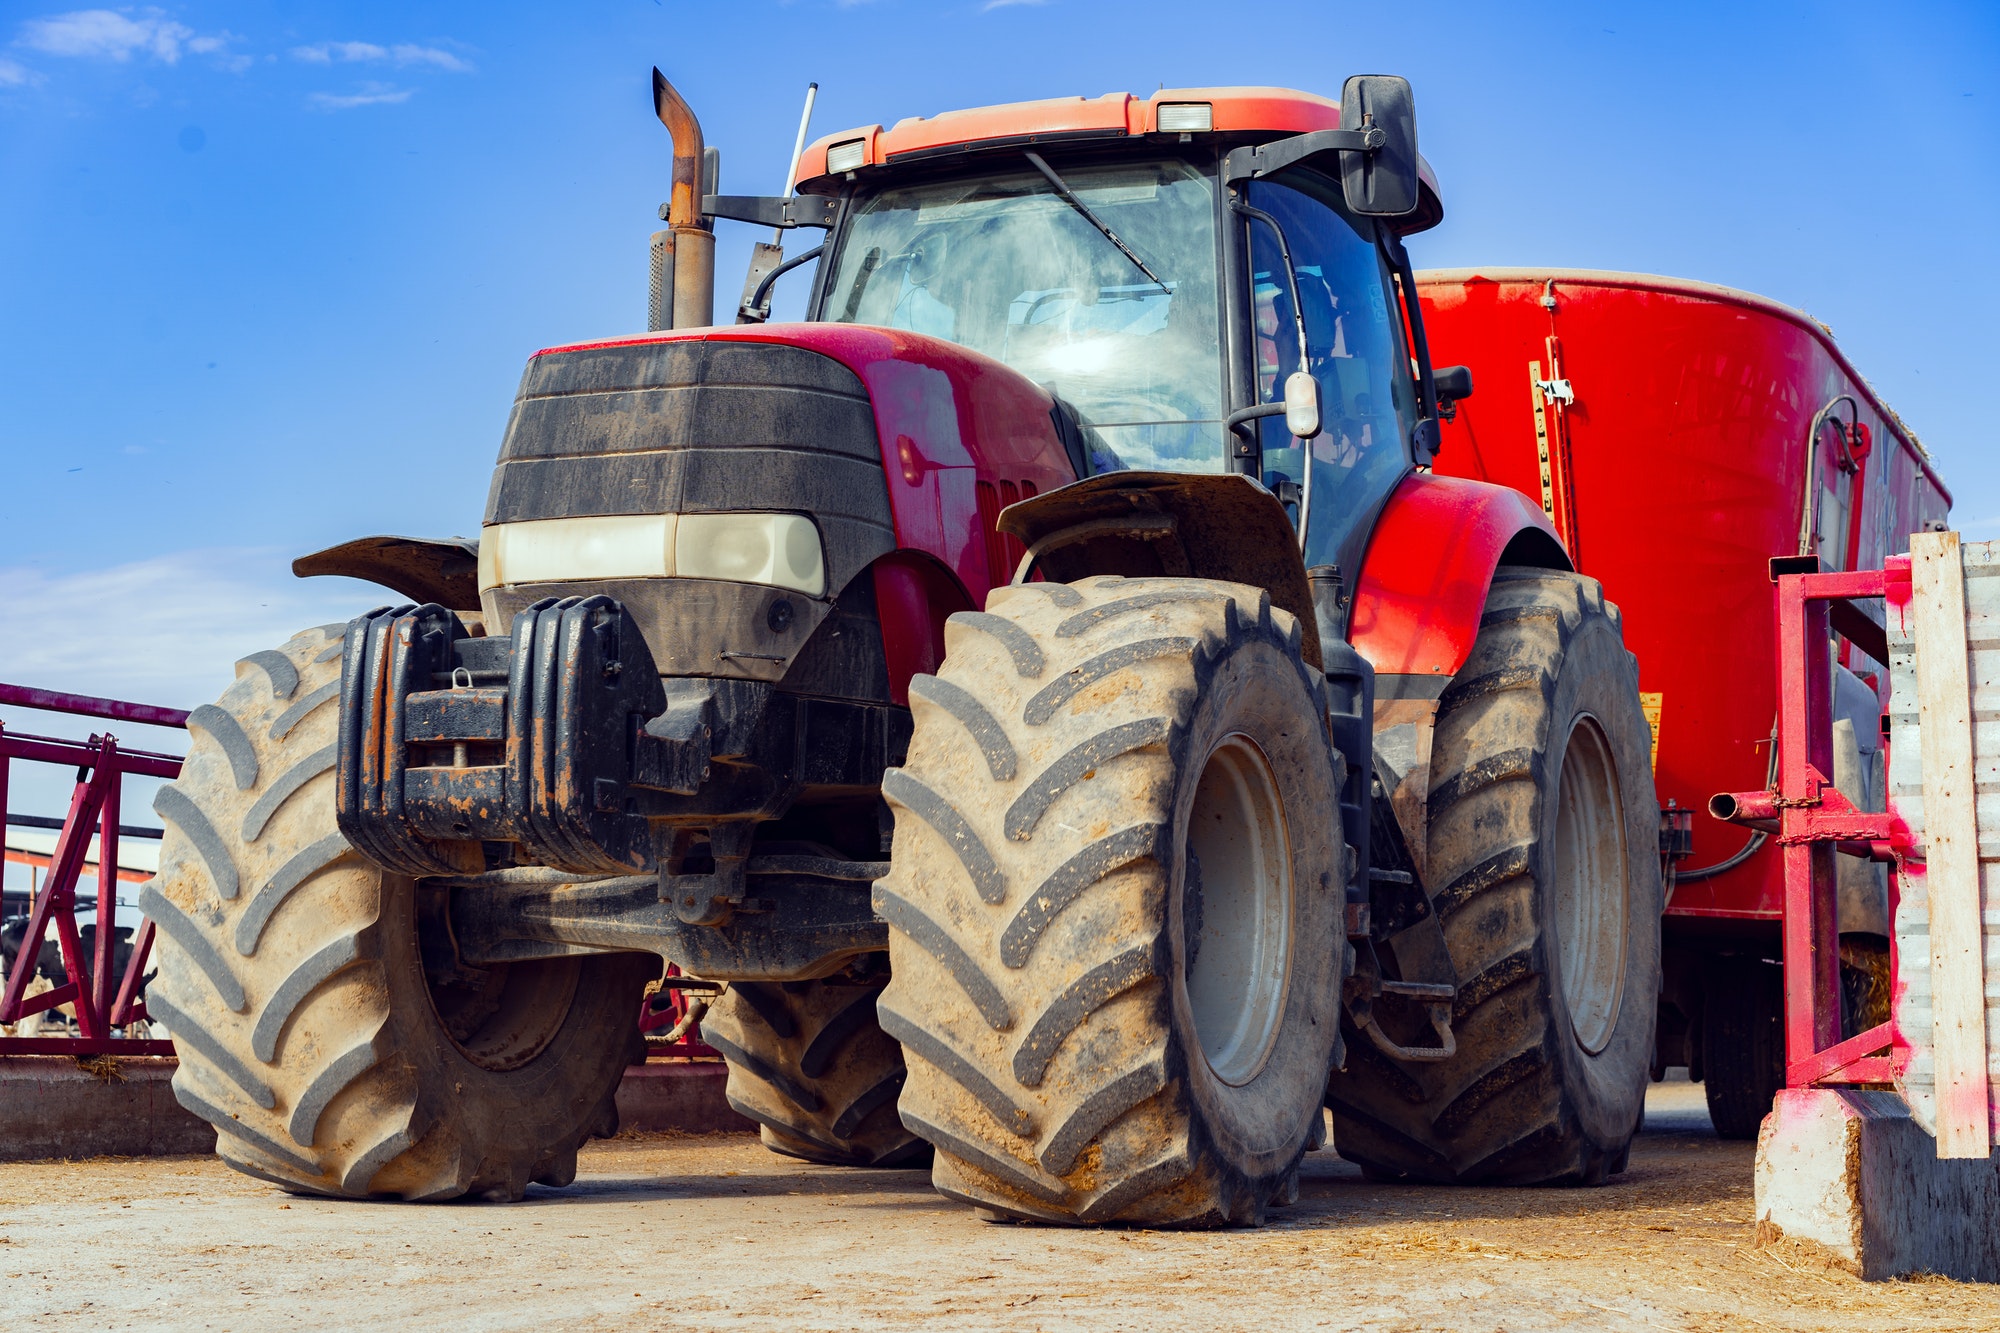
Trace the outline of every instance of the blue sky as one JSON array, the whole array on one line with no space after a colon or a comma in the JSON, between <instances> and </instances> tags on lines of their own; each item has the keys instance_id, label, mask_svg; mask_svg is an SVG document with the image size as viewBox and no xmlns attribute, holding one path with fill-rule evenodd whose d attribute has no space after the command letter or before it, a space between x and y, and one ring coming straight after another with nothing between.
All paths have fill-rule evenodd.
<instances>
[{"instance_id":1,"label":"blue sky","mask_svg":"<svg viewBox=\"0 0 2000 1333\"><path fill-rule=\"evenodd\" d=\"M1414 81L1424 150L1443 181L1448 220L1413 246L1419 265L1544 264L1654 271L1748 287L1814 313L1939 457L1969 537L2000 537L2000 469L1988 444L1997 280L1989 248L2000 206L2000 7L1992 4L1367 5L776 0L446 4L196 3L93 11L8 0L0 15L0 677L189 706L215 694L242 652L376 603L367 587L292 581L290 556L363 532L472 533L523 360L539 346L643 326L646 240L668 186L668 138L649 113L648 67L659 63L698 108L733 193L778 188L806 82L821 83L816 132L1005 100L1173 85L1266 83L1335 93L1348 72L1400 72ZM717 290L734 293L754 231L724 223Z\"/></svg>"}]
</instances>

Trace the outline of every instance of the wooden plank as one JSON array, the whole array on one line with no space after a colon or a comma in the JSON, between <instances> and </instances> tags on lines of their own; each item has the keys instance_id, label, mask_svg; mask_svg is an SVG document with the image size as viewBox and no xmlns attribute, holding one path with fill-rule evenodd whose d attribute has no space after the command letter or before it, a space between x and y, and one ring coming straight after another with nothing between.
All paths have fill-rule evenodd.
<instances>
[{"instance_id":1,"label":"wooden plank","mask_svg":"<svg viewBox=\"0 0 2000 1333\"><path fill-rule=\"evenodd\" d=\"M1917 533L1912 539L1913 596L1910 611L1914 621L1923 778L1926 861L1924 880L1928 900L1938 1157L1986 1159L1991 1151L1984 990L1983 939L1963 563L1958 533Z\"/></svg>"}]
</instances>

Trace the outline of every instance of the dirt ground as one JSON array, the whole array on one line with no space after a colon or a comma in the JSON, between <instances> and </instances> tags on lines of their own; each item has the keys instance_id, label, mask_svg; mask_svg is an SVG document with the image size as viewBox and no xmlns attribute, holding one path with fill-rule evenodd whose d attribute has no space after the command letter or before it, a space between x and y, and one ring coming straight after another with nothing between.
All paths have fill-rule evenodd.
<instances>
[{"instance_id":1,"label":"dirt ground","mask_svg":"<svg viewBox=\"0 0 2000 1333\"><path fill-rule=\"evenodd\" d=\"M577 1185L511 1206L358 1204L290 1197L202 1158L0 1165L0 1319L7 1327L240 1329L357 1327L821 1330L926 1328L1023 1330L1296 1329L1988 1329L2000 1327L2000 1290L1934 1279L1866 1285L1792 1245L1753 1246L1750 1145L1716 1141L1694 1085L1656 1085L1628 1173L1604 1189L1472 1190L1370 1185L1329 1150L1308 1158L1300 1201L1262 1229L1224 1232L1076 1231L987 1224L931 1193L926 1172L819 1168L772 1155L748 1137L629 1137L587 1149Z\"/></svg>"}]
</instances>

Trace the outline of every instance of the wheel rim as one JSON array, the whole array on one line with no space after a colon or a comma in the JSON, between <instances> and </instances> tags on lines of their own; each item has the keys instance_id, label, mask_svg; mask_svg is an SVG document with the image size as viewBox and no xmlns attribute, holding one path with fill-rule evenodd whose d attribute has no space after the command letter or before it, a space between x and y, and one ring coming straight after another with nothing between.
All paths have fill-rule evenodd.
<instances>
[{"instance_id":1,"label":"wheel rim","mask_svg":"<svg viewBox=\"0 0 2000 1333\"><path fill-rule=\"evenodd\" d=\"M1616 769L1609 746L1595 719L1584 715L1573 724L1558 773L1553 875L1559 982L1577 1045L1591 1055L1603 1051L1614 1031L1622 1002L1629 894L1623 810Z\"/></svg>"},{"instance_id":2,"label":"wheel rim","mask_svg":"<svg viewBox=\"0 0 2000 1333\"><path fill-rule=\"evenodd\" d=\"M583 958L563 957L498 964L476 969L459 963L442 914L443 902L436 893L420 895L417 926L428 994L441 1028L469 1062L490 1072L506 1072L529 1063L549 1046L567 1021L577 993Z\"/></svg>"},{"instance_id":3,"label":"wheel rim","mask_svg":"<svg viewBox=\"0 0 2000 1333\"><path fill-rule=\"evenodd\" d=\"M1221 1081L1237 1087L1250 1081L1263 1068L1276 1037L1285 1002L1289 967L1291 902L1290 855L1281 800L1267 760L1249 738L1233 733L1212 752L1197 783L1187 829L1183 900L1184 980L1196 1036L1208 1066Z\"/></svg>"}]
</instances>

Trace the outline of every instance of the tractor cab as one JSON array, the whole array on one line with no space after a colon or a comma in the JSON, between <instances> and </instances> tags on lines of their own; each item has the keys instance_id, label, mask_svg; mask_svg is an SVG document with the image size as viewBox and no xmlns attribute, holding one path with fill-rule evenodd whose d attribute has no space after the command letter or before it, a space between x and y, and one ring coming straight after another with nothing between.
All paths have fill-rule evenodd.
<instances>
[{"instance_id":1,"label":"tractor cab","mask_svg":"<svg viewBox=\"0 0 2000 1333\"><path fill-rule=\"evenodd\" d=\"M1402 236L1441 219L1434 184L1415 153L1407 84L1364 77L1349 81L1351 132L1341 132L1343 104L1301 93L1257 89L1165 90L1144 101L1123 94L966 111L829 136L803 155L797 187L820 203L708 196L708 215L828 227L807 305L808 320L898 329L949 340L1006 365L1050 393L1074 435L1073 462L1080 477L1122 470L1250 474L1279 496L1301 537L1305 565L1357 569L1374 518L1403 475L1428 463L1436 439L1420 378L1428 359L1406 313ZM769 311L769 248L760 246L738 322L759 322ZM1381 145L1360 148L1379 119Z\"/></svg>"}]
</instances>

